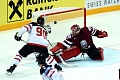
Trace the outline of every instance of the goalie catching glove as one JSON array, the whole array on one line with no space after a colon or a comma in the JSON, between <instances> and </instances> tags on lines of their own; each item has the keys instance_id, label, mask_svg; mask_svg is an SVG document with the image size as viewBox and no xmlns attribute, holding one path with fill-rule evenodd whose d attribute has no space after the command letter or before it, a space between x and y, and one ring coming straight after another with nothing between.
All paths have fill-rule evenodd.
<instances>
[{"instance_id":1,"label":"goalie catching glove","mask_svg":"<svg viewBox=\"0 0 120 80\"><path fill-rule=\"evenodd\" d=\"M99 31L99 34L96 36L99 38L103 38L108 36L108 33L105 31Z\"/></svg>"},{"instance_id":2,"label":"goalie catching glove","mask_svg":"<svg viewBox=\"0 0 120 80\"><path fill-rule=\"evenodd\" d=\"M15 40L20 41L22 36L20 36L19 38L18 33L17 31L14 37Z\"/></svg>"}]
</instances>

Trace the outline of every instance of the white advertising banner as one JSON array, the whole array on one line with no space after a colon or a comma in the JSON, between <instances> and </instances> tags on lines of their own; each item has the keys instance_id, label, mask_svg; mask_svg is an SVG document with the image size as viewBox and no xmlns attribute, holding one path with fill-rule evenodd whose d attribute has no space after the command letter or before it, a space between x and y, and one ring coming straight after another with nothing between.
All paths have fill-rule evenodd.
<instances>
[{"instance_id":1,"label":"white advertising banner","mask_svg":"<svg viewBox=\"0 0 120 80\"><path fill-rule=\"evenodd\" d=\"M85 0L85 6L87 10L92 9L104 7L118 5L120 5L120 0Z\"/></svg>"}]
</instances>

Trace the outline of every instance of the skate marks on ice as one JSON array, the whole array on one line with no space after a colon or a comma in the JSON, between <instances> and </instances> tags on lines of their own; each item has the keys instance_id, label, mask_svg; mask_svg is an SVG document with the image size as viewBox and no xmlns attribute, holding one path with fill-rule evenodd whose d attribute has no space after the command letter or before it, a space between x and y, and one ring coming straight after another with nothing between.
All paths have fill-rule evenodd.
<instances>
[{"instance_id":1,"label":"skate marks on ice","mask_svg":"<svg viewBox=\"0 0 120 80\"><path fill-rule=\"evenodd\" d=\"M30 67L22 66L18 66L15 70L11 75L7 75L6 72L6 66L4 69L0 70L0 80L20 80L22 79L27 80L31 80L29 79L34 80L43 80L39 78L42 78L38 76L40 76L39 73L39 67Z\"/></svg>"},{"instance_id":2,"label":"skate marks on ice","mask_svg":"<svg viewBox=\"0 0 120 80\"><path fill-rule=\"evenodd\" d=\"M79 65L75 67L79 67L83 68L92 67L97 67L110 65L115 64L120 62L120 57L119 59L120 53L120 51L119 51L112 49L108 48L104 48L104 60L103 61L99 60L91 60L85 53L84 57L81 57L81 55L78 56L70 59L66 61L65 62L69 64L77 64ZM24 64L22 65L27 66L37 67L37 66L36 62L33 62ZM67 66L66 66L60 63L58 63L62 66L60 67L67 68L72 68Z\"/></svg>"}]
</instances>

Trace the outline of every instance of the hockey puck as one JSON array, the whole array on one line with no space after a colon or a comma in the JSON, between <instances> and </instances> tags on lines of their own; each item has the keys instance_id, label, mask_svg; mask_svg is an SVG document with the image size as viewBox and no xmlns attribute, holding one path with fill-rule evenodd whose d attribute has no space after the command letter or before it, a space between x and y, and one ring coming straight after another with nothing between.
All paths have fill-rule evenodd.
<instances>
[{"instance_id":1,"label":"hockey puck","mask_svg":"<svg viewBox=\"0 0 120 80\"><path fill-rule=\"evenodd\" d=\"M54 21L54 24L57 24L57 21Z\"/></svg>"}]
</instances>

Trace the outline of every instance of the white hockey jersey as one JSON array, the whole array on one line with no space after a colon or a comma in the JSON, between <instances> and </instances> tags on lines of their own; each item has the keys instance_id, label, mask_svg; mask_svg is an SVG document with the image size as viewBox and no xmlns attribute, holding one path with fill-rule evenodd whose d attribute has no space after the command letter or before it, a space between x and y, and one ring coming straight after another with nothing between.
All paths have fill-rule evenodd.
<instances>
[{"instance_id":1,"label":"white hockey jersey","mask_svg":"<svg viewBox=\"0 0 120 80\"><path fill-rule=\"evenodd\" d=\"M21 36L26 32L30 33L29 34L27 44L35 45L40 46L47 47L48 46L48 42L46 38L48 36L46 35L47 33L45 28L38 25L34 25L33 23L29 23L29 24L23 26L18 33L19 38Z\"/></svg>"},{"instance_id":2,"label":"white hockey jersey","mask_svg":"<svg viewBox=\"0 0 120 80\"><path fill-rule=\"evenodd\" d=\"M42 68L45 70L41 75L43 79L44 80L64 80L63 76L57 71L58 70L52 67L47 67L43 66Z\"/></svg>"}]
</instances>

